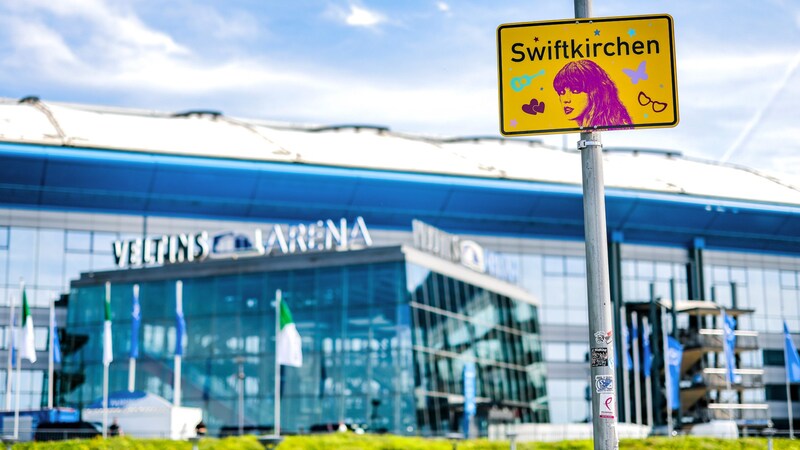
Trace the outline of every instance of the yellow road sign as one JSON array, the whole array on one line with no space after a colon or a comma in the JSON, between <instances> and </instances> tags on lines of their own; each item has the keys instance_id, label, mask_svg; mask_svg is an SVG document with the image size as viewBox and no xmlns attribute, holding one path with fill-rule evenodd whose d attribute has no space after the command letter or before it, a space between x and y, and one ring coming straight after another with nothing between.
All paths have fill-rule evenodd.
<instances>
[{"instance_id":1,"label":"yellow road sign","mask_svg":"<svg viewBox=\"0 0 800 450\"><path fill-rule=\"evenodd\" d=\"M626 129L675 127L679 120L673 25L673 18L668 15L613 17L504 24L497 29L500 130L504 136Z\"/></svg>"}]
</instances>

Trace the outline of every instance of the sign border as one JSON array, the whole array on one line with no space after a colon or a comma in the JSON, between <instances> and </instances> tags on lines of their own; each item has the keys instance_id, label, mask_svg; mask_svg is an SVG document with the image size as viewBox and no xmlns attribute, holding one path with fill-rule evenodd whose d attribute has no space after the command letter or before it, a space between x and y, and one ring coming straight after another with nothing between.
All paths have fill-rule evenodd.
<instances>
[{"instance_id":1,"label":"sign border","mask_svg":"<svg viewBox=\"0 0 800 450\"><path fill-rule=\"evenodd\" d=\"M676 127L680 121L677 88L677 74L674 35L674 18L668 14L655 14L653 15L623 16L554 20L546 21L509 23L499 25L497 29L497 56L499 116L500 133L504 136L524 136L544 134L556 134L599 131L606 131L618 129L646 129ZM629 21L640 20L651 20L654 19L667 19L669 26L669 46L670 66L672 70L672 100L674 105L674 113L673 120L668 122L597 127L589 128L578 127L549 129L530 131L506 131L503 104L503 89L501 49L501 31L506 28L512 28L584 23Z\"/></svg>"}]
</instances>

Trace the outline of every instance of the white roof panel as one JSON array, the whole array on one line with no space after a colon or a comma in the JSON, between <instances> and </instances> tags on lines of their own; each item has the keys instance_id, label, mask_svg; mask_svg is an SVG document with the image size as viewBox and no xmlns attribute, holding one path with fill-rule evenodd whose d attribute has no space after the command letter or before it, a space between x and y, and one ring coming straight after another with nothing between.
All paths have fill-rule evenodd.
<instances>
[{"instance_id":1,"label":"white roof panel","mask_svg":"<svg viewBox=\"0 0 800 450\"><path fill-rule=\"evenodd\" d=\"M449 139L395 133L383 128L356 126L325 127L271 123L261 121L229 118L217 113L201 112L180 115L125 109L114 109L26 100L0 99L0 141L97 148L154 154L182 155L262 161L287 162L315 165L515 180L574 185L581 185L580 154L577 150L565 150L530 141L490 138ZM800 206L800 188L743 167L683 157L676 152L626 150L604 152L604 172L606 187L788 205Z\"/></svg>"}]
</instances>

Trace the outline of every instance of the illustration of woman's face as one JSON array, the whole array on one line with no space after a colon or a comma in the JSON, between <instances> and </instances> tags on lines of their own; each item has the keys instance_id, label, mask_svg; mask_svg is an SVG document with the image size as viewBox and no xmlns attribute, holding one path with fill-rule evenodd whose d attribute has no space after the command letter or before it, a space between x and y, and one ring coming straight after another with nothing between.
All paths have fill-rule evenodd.
<instances>
[{"instance_id":1,"label":"illustration of woman's face","mask_svg":"<svg viewBox=\"0 0 800 450\"><path fill-rule=\"evenodd\" d=\"M573 90L569 88L564 88L563 90L558 92L559 98L563 109L567 119L574 120L582 114L588 105L588 94L577 90Z\"/></svg>"}]
</instances>

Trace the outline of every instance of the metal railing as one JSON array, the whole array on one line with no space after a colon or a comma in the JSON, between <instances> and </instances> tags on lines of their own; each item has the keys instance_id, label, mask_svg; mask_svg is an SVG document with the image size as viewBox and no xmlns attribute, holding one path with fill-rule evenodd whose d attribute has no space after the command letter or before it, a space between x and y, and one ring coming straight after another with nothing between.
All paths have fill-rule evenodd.
<instances>
[{"instance_id":1,"label":"metal railing","mask_svg":"<svg viewBox=\"0 0 800 450\"><path fill-rule=\"evenodd\" d=\"M708 405L708 409L709 417L713 419L724 420L735 420L733 421L755 424L761 423L766 424L770 420L768 408L768 404L737 404L718 403Z\"/></svg>"},{"instance_id":2,"label":"metal railing","mask_svg":"<svg viewBox=\"0 0 800 450\"><path fill-rule=\"evenodd\" d=\"M764 388L764 383L763 379L764 375L764 369L734 369L734 382L731 387L750 388ZM710 388L723 389L727 387L727 381L726 377L727 371L725 368L705 368L702 373L703 375L703 381L706 386Z\"/></svg>"}]
</instances>

